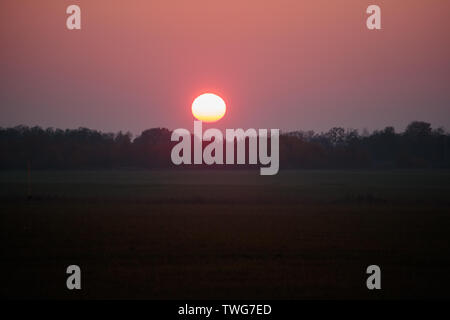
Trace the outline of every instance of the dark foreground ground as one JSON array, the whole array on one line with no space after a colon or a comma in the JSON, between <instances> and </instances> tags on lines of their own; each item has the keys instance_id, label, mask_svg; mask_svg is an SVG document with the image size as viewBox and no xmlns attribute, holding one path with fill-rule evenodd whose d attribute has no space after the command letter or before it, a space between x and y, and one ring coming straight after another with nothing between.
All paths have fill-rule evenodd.
<instances>
[{"instance_id":1,"label":"dark foreground ground","mask_svg":"<svg viewBox=\"0 0 450 320\"><path fill-rule=\"evenodd\" d=\"M262 176L256 171L174 171L170 172L136 171L62 172L32 172L32 198L27 200L26 172L0 172L1 266L2 271L1 296L9 298L137 298L170 299L207 298L287 298L450 298L450 171L394 171L390 172L330 171L286 171L272 177ZM372 264L380 265L382 273L382 290L374 292L366 289L366 267ZM72 264L80 265L82 272L82 291L66 290L66 267Z\"/></svg>"}]
</instances>

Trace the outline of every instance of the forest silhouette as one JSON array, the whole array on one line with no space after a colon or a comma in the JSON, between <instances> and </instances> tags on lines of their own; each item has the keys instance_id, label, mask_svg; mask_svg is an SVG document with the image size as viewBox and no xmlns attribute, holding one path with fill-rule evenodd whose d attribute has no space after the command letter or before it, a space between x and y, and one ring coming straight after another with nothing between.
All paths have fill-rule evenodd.
<instances>
[{"instance_id":1,"label":"forest silhouette","mask_svg":"<svg viewBox=\"0 0 450 320\"><path fill-rule=\"evenodd\" d=\"M63 130L50 128L18 126L11 128L0 128L0 170L24 169L30 166L34 169L100 169L123 168L147 168L152 169L177 167L170 161L170 153L175 142L171 142L171 131L165 128L153 128L144 131L134 139L131 133L106 133L85 128ZM285 132L280 135L280 169L384 169L407 168L450 168L450 134L441 128L433 129L429 123L415 120L409 124L404 132L397 133L392 126L370 133L360 134L357 130L335 127L326 132L302 131ZM228 168L232 167L249 168L253 165L227 165L219 167ZM205 165L196 165L195 167L208 167Z\"/></svg>"}]
</instances>

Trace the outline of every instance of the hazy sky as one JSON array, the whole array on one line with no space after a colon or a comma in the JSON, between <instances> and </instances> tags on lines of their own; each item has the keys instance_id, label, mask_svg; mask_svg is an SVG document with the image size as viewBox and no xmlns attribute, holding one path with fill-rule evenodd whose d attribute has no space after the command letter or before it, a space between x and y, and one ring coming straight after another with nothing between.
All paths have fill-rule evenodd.
<instances>
[{"instance_id":1,"label":"hazy sky","mask_svg":"<svg viewBox=\"0 0 450 320\"><path fill-rule=\"evenodd\" d=\"M280 128L284 130L300 129L322 131L334 126L371 130L391 125L402 131L411 120L423 120L450 129L450 0L291 0L185 0L181 1L157 0L0 0L0 126L35 125L65 128L87 127L107 131L128 130L135 133L150 127L192 128L191 102L198 94L209 91L220 94L228 105L227 115L215 126L221 128ZM82 31L66 30L66 7L76 3L82 8ZM377 3L382 9L382 31L369 31L366 27L366 7Z\"/></svg>"}]
</instances>

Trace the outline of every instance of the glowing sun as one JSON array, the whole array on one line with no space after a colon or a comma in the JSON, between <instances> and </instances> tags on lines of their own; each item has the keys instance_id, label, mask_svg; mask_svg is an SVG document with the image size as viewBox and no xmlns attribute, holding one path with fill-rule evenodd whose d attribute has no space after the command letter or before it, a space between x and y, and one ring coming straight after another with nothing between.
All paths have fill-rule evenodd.
<instances>
[{"instance_id":1,"label":"glowing sun","mask_svg":"<svg viewBox=\"0 0 450 320\"><path fill-rule=\"evenodd\" d=\"M196 119L200 120L204 122L214 122L219 120L225 115L226 109L226 105L223 99L217 95L212 93L206 93L199 96L193 101L192 106L192 113Z\"/></svg>"}]
</instances>

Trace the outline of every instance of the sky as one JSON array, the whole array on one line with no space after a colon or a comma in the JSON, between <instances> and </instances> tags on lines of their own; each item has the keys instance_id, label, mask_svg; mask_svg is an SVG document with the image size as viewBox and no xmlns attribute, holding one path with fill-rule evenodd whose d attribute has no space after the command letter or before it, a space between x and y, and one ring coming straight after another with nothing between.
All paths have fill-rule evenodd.
<instances>
[{"instance_id":1,"label":"sky","mask_svg":"<svg viewBox=\"0 0 450 320\"><path fill-rule=\"evenodd\" d=\"M146 129L156 127L193 129L192 102L201 93L212 92L220 95L227 104L227 112L224 118L211 126L219 128L279 128L284 131L297 130L325 131L335 126L371 131L393 125L400 132L412 120L428 121L435 127L450 128L450 0L334 0L188 0L175 1L121 0L0 0L0 128L21 125L63 128L86 127L110 132L127 131L137 134ZM81 7L82 30L66 29L66 7L75 3ZM380 5L382 30L368 30L366 26L366 8L372 4Z\"/></svg>"}]
</instances>

